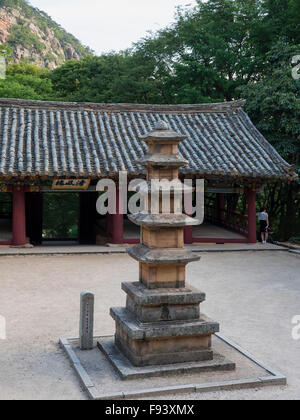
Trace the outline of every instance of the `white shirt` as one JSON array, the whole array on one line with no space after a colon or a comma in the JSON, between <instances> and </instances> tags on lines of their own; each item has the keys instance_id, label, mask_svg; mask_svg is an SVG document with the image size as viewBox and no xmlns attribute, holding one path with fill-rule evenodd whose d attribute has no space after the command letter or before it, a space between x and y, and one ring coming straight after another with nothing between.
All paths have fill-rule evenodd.
<instances>
[{"instance_id":1,"label":"white shirt","mask_svg":"<svg viewBox=\"0 0 300 420\"><path fill-rule=\"evenodd\" d=\"M267 221L268 219L268 213L264 212L259 212L261 213L257 213L257 218L258 216L259 221Z\"/></svg>"}]
</instances>

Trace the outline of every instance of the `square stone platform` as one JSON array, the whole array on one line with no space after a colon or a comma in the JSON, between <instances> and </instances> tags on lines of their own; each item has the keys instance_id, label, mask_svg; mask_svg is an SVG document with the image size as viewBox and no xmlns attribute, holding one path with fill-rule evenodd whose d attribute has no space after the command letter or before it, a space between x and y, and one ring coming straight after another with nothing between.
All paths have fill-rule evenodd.
<instances>
[{"instance_id":1,"label":"square stone platform","mask_svg":"<svg viewBox=\"0 0 300 420\"><path fill-rule=\"evenodd\" d=\"M98 347L104 354L115 370L120 376L122 380L136 379L140 379L163 376L170 375L177 375L189 373L197 373L213 371L229 371L235 369L235 364L218 353L213 353L213 360L195 362L179 363L175 363L167 365L161 365L137 367L131 364L131 363L118 348L115 344L115 337L106 337L108 338L103 338L97 343Z\"/></svg>"},{"instance_id":2,"label":"square stone platform","mask_svg":"<svg viewBox=\"0 0 300 420\"><path fill-rule=\"evenodd\" d=\"M131 363L135 366L159 366L172 364L198 362L210 361L214 359L213 351L211 347L211 339L212 335L219 331L219 324L210 319L203 314L198 318L193 320L177 321L165 321L146 323L146 324L139 322L132 312L125 308L111 308L110 312L112 317L116 323L116 328L115 341L118 348Z\"/></svg>"},{"instance_id":3,"label":"square stone platform","mask_svg":"<svg viewBox=\"0 0 300 420\"><path fill-rule=\"evenodd\" d=\"M286 378L282 375L258 360L245 350L221 335L216 333L212 342L215 353L222 354L224 358L232 361L236 366L235 370L201 370L196 371L182 370L175 374L167 371L165 366L161 367L161 375L153 377L146 375L142 378L123 380L103 352L98 349L97 343L113 343L113 336L94 337L94 349L87 351L81 351L79 347L79 339L61 339L60 342L89 398L93 400L116 400L154 398L163 395L171 399L173 394L195 393L195 400L197 397L196 393L202 393L254 388L257 389L268 386L286 386Z\"/></svg>"}]
</instances>

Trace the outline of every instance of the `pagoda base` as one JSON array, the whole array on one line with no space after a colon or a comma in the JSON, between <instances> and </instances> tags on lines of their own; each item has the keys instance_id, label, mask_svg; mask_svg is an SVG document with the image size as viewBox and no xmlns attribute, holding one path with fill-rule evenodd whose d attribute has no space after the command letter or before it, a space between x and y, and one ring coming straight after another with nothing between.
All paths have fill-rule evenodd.
<instances>
[{"instance_id":1,"label":"pagoda base","mask_svg":"<svg viewBox=\"0 0 300 420\"><path fill-rule=\"evenodd\" d=\"M134 283L122 283L122 288L127 295L127 302L126 307L135 317L137 321L144 324L165 321L182 321L199 320L200 314L200 303L205 302L205 294L188 285L183 288L171 289L149 289L139 281Z\"/></svg>"},{"instance_id":2,"label":"pagoda base","mask_svg":"<svg viewBox=\"0 0 300 420\"><path fill-rule=\"evenodd\" d=\"M133 313L124 308L111 308L111 315L116 323L115 344L119 349L130 361L134 366L145 366L192 362L213 360L213 352L211 348L211 336L215 333L219 331L219 324L210 320L203 315L198 319L187 321L170 321L164 322L142 323L138 322Z\"/></svg>"},{"instance_id":3,"label":"pagoda base","mask_svg":"<svg viewBox=\"0 0 300 420\"><path fill-rule=\"evenodd\" d=\"M233 371L236 367L235 363L234 363L223 356L215 352L213 354L213 359L208 361L203 361L183 363L154 365L155 366L138 367L133 365L120 350L116 345L113 337L104 337L99 340L97 345L100 350L106 357L116 372L118 373L122 380L139 379L187 374L194 374L204 372Z\"/></svg>"}]
</instances>

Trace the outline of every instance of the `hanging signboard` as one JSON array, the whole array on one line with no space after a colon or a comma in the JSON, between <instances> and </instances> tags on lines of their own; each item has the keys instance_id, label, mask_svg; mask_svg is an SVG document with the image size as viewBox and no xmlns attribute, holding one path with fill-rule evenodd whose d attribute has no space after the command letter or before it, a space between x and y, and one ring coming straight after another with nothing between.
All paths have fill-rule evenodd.
<instances>
[{"instance_id":1,"label":"hanging signboard","mask_svg":"<svg viewBox=\"0 0 300 420\"><path fill-rule=\"evenodd\" d=\"M89 187L90 183L90 179L55 179L53 182L52 186L52 190L87 190Z\"/></svg>"}]
</instances>

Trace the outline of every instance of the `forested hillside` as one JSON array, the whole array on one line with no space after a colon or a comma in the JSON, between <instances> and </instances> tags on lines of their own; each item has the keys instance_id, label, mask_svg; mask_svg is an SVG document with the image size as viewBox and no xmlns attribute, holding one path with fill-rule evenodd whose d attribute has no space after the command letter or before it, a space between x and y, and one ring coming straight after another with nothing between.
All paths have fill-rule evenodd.
<instances>
[{"instance_id":1,"label":"forested hillside","mask_svg":"<svg viewBox=\"0 0 300 420\"><path fill-rule=\"evenodd\" d=\"M26 60L31 63L34 63L42 67L53 69L62 64L67 60L73 59L77 60L92 52L89 48L84 47L74 36L68 33L59 25L50 18L47 14L32 6L24 0L0 0L0 44L2 44L2 50L8 49L11 53L12 60L17 63Z\"/></svg>"}]
</instances>

